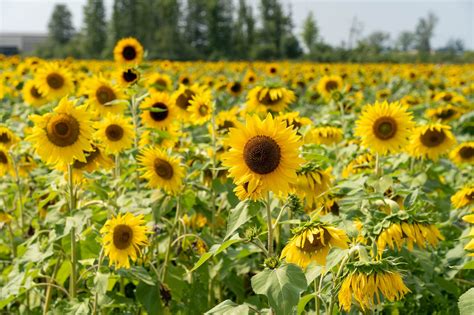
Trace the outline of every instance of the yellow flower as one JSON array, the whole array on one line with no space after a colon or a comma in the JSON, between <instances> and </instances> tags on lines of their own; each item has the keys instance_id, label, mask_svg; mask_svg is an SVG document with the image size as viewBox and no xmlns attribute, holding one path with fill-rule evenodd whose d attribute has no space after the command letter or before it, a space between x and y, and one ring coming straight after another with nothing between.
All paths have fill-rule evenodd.
<instances>
[{"instance_id":1,"label":"yellow flower","mask_svg":"<svg viewBox=\"0 0 474 315\"><path fill-rule=\"evenodd\" d=\"M332 145L337 143L341 141L343 137L343 132L341 128L327 126L325 127L316 127L312 129L306 134L305 139L305 143L311 143L328 145Z\"/></svg>"},{"instance_id":2,"label":"yellow flower","mask_svg":"<svg viewBox=\"0 0 474 315\"><path fill-rule=\"evenodd\" d=\"M265 112L269 111L276 112L284 111L288 106L290 104L296 100L296 96L292 91L282 87L269 87L257 86L248 92L246 105L247 105L249 111L258 111Z\"/></svg>"},{"instance_id":3,"label":"yellow flower","mask_svg":"<svg viewBox=\"0 0 474 315\"><path fill-rule=\"evenodd\" d=\"M358 174L365 171L369 170L373 170L375 166L375 159L373 155L369 153L368 153L357 156L356 158L349 162L349 164L343 169L342 174L341 174L343 178L346 178L353 174Z\"/></svg>"},{"instance_id":4,"label":"yellow flower","mask_svg":"<svg viewBox=\"0 0 474 315\"><path fill-rule=\"evenodd\" d=\"M341 90L343 85L343 81L341 77L336 75L333 75L329 76L325 76L320 79L317 85L317 89L318 93L324 97L324 98L329 99L334 91L339 91Z\"/></svg>"},{"instance_id":5,"label":"yellow flower","mask_svg":"<svg viewBox=\"0 0 474 315\"><path fill-rule=\"evenodd\" d=\"M119 115L114 115L108 114L104 119L96 124L97 130L94 135L95 138L103 143L106 149L106 151L112 154L118 154L124 150L128 149L132 146L135 135L135 131L130 119L123 117Z\"/></svg>"},{"instance_id":6,"label":"yellow flower","mask_svg":"<svg viewBox=\"0 0 474 315\"><path fill-rule=\"evenodd\" d=\"M190 112L190 120L193 124L200 125L205 123L210 120L212 116L213 106L210 93L202 93L194 96L190 102L190 106L187 109L188 112Z\"/></svg>"},{"instance_id":7,"label":"yellow flower","mask_svg":"<svg viewBox=\"0 0 474 315\"><path fill-rule=\"evenodd\" d=\"M316 166L311 164L303 167L297 173L298 177L296 183L292 185L294 189L293 193L297 195L301 199L306 201L306 207L307 211L311 211L315 209L317 204L318 199L323 198L330 188L332 178L331 173L331 169L323 170Z\"/></svg>"},{"instance_id":8,"label":"yellow flower","mask_svg":"<svg viewBox=\"0 0 474 315\"><path fill-rule=\"evenodd\" d=\"M460 144L453 149L449 155L450 158L454 163L459 164L465 163L469 164L473 164L474 162L474 141L469 141L471 142L465 142Z\"/></svg>"},{"instance_id":9,"label":"yellow flower","mask_svg":"<svg viewBox=\"0 0 474 315\"><path fill-rule=\"evenodd\" d=\"M38 90L38 92L49 100L53 100L61 98L74 91L74 86L72 76L69 70L65 67L61 66L57 63L44 63L39 69L36 75L34 82Z\"/></svg>"},{"instance_id":10,"label":"yellow flower","mask_svg":"<svg viewBox=\"0 0 474 315\"><path fill-rule=\"evenodd\" d=\"M111 84L108 80L101 76L92 79L92 80L87 83L86 93L88 94L88 104L96 111L102 116L104 116L109 113L118 114L122 113L126 107L127 101L126 103L125 97L118 86Z\"/></svg>"},{"instance_id":11,"label":"yellow flower","mask_svg":"<svg viewBox=\"0 0 474 315\"><path fill-rule=\"evenodd\" d=\"M451 202L453 206L455 209L459 209L465 207L469 205L473 205L474 195L474 186L468 185L455 193L451 198Z\"/></svg>"},{"instance_id":12,"label":"yellow flower","mask_svg":"<svg viewBox=\"0 0 474 315\"><path fill-rule=\"evenodd\" d=\"M431 119L437 121L444 122L448 122L454 120L458 118L464 113L464 109L463 108L454 106L450 104L439 107L428 109L426 111L426 116Z\"/></svg>"},{"instance_id":13,"label":"yellow flower","mask_svg":"<svg viewBox=\"0 0 474 315\"><path fill-rule=\"evenodd\" d=\"M129 37L118 41L114 49L114 58L116 62L123 64L127 64L132 65L139 64L142 60L144 51L142 46L135 38Z\"/></svg>"},{"instance_id":14,"label":"yellow flower","mask_svg":"<svg viewBox=\"0 0 474 315\"><path fill-rule=\"evenodd\" d=\"M136 83L140 80L140 73L137 69L133 68L129 68L125 67L124 69L120 68L118 69L116 77L120 86L125 87L131 86L132 85Z\"/></svg>"},{"instance_id":15,"label":"yellow flower","mask_svg":"<svg viewBox=\"0 0 474 315\"><path fill-rule=\"evenodd\" d=\"M52 113L48 113L42 116L34 115L29 117L35 124L31 134L25 139L32 142L37 154L47 163L52 164L60 162L64 164L70 164L75 160L82 162L86 162L86 151L92 151L91 141L93 130L90 120L90 115L83 106L76 107L74 102L70 101L65 96L59 103Z\"/></svg>"},{"instance_id":16,"label":"yellow flower","mask_svg":"<svg viewBox=\"0 0 474 315\"><path fill-rule=\"evenodd\" d=\"M227 91L232 95L236 97L240 95L242 92L244 88L244 86L238 81L234 81L236 82L232 82L228 83L227 87Z\"/></svg>"},{"instance_id":17,"label":"yellow flower","mask_svg":"<svg viewBox=\"0 0 474 315\"><path fill-rule=\"evenodd\" d=\"M433 160L437 160L439 156L447 152L456 144L456 140L454 136L450 131L451 127L447 125L437 124L431 124L417 127L414 131L410 141L409 150L410 154L416 157L426 157Z\"/></svg>"},{"instance_id":18,"label":"yellow flower","mask_svg":"<svg viewBox=\"0 0 474 315\"><path fill-rule=\"evenodd\" d=\"M408 139L414 126L411 113L407 111L407 107L401 105L397 102L393 103L389 103L385 102L381 103L376 102L374 105L368 105L364 107L361 115L356 123L355 135L361 137L362 141L362 146L368 148L372 151L382 154L386 154L390 152L398 152L408 144Z\"/></svg>"},{"instance_id":19,"label":"yellow flower","mask_svg":"<svg viewBox=\"0 0 474 315\"><path fill-rule=\"evenodd\" d=\"M150 128L157 129L164 129L170 127L172 123L174 123L178 115L178 109L173 103L168 94L164 92L152 93L149 97L148 97L141 103L140 108L142 111L141 118L144 124Z\"/></svg>"},{"instance_id":20,"label":"yellow flower","mask_svg":"<svg viewBox=\"0 0 474 315\"><path fill-rule=\"evenodd\" d=\"M24 101L28 104L35 107L39 107L47 103L48 101L45 96L42 95L39 91L38 87L34 81L32 80L28 80L24 85L22 89L22 93Z\"/></svg>"},{"instance_id":21,"label":"yellow flower","mask_svg":"<svg viewBox=\"0 0 474 315\"><path fill-rule=\"evenodd\" d=\"M159 92L166 92L171 90L173 84L171 79L167 74L157 73L153 73L146 79L147 85L150 89L152 93Z\"/></svg>"},{"instance_id":22,"label":"yellow flower","mask_svg":"<svg viewBox=\"0 0 474 315\"><path fill-rule=\"evenodd\" d=\"M187 110L190 105L191 107L191 101L193 97L204 92L204 88L196 84L192 85L193 86L180 85L179 89L172 94L172 102L178 110L178 116L185 121L189 121L190 117L189 113Z\"/></svg>"},{"instance_id":23,"label":"yellow flower","mask_svg":"<svg viewBox=\"0 0 474 315\"><path fill-rule=\"evenodd\" d=\"M349 239L344 231L329 225L317 222L314 222L298 228L293 231L294 236L283 249L281 255L288 263L293 263L304 269L312 262L315 262L319 265L325 266L326 262L326 258L331 247L337 247L345 249L348 248Z\"/></svg>"},{"instance_id":24,"label":"yellow flower","mask_svg":"<svg viewBox=\"0 0 474 315\"><path fill-rule=\"evenodd\" d=\"M130 268L130 260L135 261L141 254L142 248L148 245L147 235L148 229L145 225L144 217L142 214L136 216L128 212L107 220L106 222L100 231L103 237L102 243L103 243L105 255L109 257L109 265L114 264L116 269L121 268Z\"/></svg>"},{"instance_id":25,"label":"yellow flower","mask_svg":"<svg viewBox=\"0 0 474 315\"><path fill-rule=\"evenodd\" d=\"M261 185L261 192L265 193L269 191L285 194L290 191L290 184L296 182L297 178L296 171L302 159L298 156L301 144L301 140L291 128L286 127L285 122L275 120L269 113L263 121L256 115L247 117L246 126L238 129L231 127L227 141L230 147L230 151L223 154L223 165L229 169L230 176L233 178L236 185L244 185L246 182L251 192Z\"/></svg>"},{"instance_id":26,"label":"yellow flower","mask_svg":"<svg viewBox=\"0 0 474 315\"><path fill-rule=\"evenodd\" d=\"M0 125L0 145L2 145L7 149L16 144L20 141L19 137L16 136L10 129L5 126Z\"/></svg>"},{"instance_id":27,"label":"yellow flower","mask_svg":"<svg viewBox=\"0 0 474 315\"><path fill-rule=\"evenodd\" d=\"M0 145L0 177L2 177L7 174L9 174L13 176L14 174L11 158L10 156L7 148L1 144Z\"/></svg>"}]
</instances>

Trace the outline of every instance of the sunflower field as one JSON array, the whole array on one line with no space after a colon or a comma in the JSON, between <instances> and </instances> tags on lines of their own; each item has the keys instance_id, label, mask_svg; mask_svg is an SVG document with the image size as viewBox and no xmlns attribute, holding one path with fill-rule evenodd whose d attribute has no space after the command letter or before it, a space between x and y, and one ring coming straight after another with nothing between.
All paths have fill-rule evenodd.
<instances>
[{"instance_id":1,"label":"sunflower field","mask_svg":"<svg viewBox=\"0 0 474 315\"><path fill-rule=\"evenodd\" d=\"M403 314L474 314L474 65L394 64L320 64L305 62L179 62L146 60L145 48L132 37L117 42L112 61L84 60L44 60L34 57L0 57L0 314Z\"/></svg>"}]
</instances>

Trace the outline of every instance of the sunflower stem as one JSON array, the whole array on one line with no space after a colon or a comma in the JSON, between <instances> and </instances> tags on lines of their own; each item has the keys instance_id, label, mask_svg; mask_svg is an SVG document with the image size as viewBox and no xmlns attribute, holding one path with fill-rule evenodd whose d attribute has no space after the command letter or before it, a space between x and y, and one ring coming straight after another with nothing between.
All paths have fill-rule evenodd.
<instances>
[{"instance_id":1,"label":"sunflower stem","mask_svg":"<svg viewBox=\"0 0 474 315\"><path fill-rule=\"evenodd\" d=\"M267 193L266 208L267 219L268 237L268 246L267 244L268 250L268 257L272 257L273 253L273 229L272 222L271 207L271 203L270 192Z\"/></svg>"},{"instance_id":2,"label":"sunflower stem","mask_svg":"<svg viewBox=\"0 0 474 315\"><path fill-rule=\"evenodd\" d=\"M135 97L134 93L131 97L131 111L133 122L135 134L134 141L134 149L136 153L137 155L138 153L138 146L139 132L138 134L139 124L137 110L137 102L135 98ZM139 189L139 172L137 168L136 172L135 183L137 190Z\"/></svg>"},{"instance_id":3,"label":"sunflower stem","mask_svg":"<svg viewBox=\"0 0 474 315\"><path fill-rule=\"evenodd\" d=\"M176 211L175 218L172 224L169 235L169 240L167 249L165 255L165 260L163 266L162 276L161 280L162 282L165 280L167 268L169 261L171 249L173 242L173 234L175 233L176 227L177 227L180 214L180 196L177 197Z\"/></svg>"},{"instance_id":4,"label":"sunflower stem","mask_svg":"<svg viewBox=\"0 0 474 315\"><path fill-rule=\"evenodd\" d=\"M100 252L97 268L96 273L96 277L99 272L104 256L104 252L103 247ZM92 314L95 315L97 311L98 299L98 294L97 289L94 296L94 302L93 307Z\"/></svg>"},{"instance_id":5,"label":"sunflower stem","mask_svg":"<svg viewBox=\"0 0 474 315\"><path fill-rule=\"evenodd\" d=\"M70 290L70 296L71 300L75 299L76 295L76 287L77 271L76 267L77 263L76 248L75 227L73 226L70 231L71 243L71 267ZM76 198L74 190L73 175L73 171L72 166L70 163L68 166L68 173L69 199L69 205L70 215L72 216L76 206Z\"/></svg>"},{"instance_id":6,"label":"sunflower stem","mask_svg":"<svg viewBox=\"0 0 474 315\"><path fill-rule=\"evenodd\" d=\"M21 183L19 175L18 166L16 159L16 157L12 154L11 153L11 157L15 174L15 182L17 189L19 201L18 203L20 222L20 230L23 231L25 224L24 215L23 202L23 198L21 188Z\"/></svg>"},{"instance_id":7,"label":"sunflower stem","mask_svg":"<svg viewBox=\"0 0 474 315\"><path fill-rule=\"evenodd\" d=\"M380 154L376 153L375 160L375 175L379 177L380 176L381 176L380 159L379 155Z\"/></svg>"},{"instance_id":8,"label":"sunflower stem","mask_svg":"<svg viewBox=\"0 0 474 315\"><path fill-rule=\"evenodd\" d=\"M12 249L12 253L13 259L17 256L17 252L14 240L14 234L10 223L7 224L10 237L10 240Z\"/></svg>"},{"instance_id":9,"label":"sunflower stem","mask_svg":"<svg viewBox=\"0 0 474 315\"><path fill-rule=\"evenodd\" d=\"M216 219L216 194L214 189L212 189L213 188L214 180L215 180L217 176L216 171L217 163L216 158L217 152L216 137L215 114L215 107L217 106L213 106L212 109L211 123L212 129L212 133L211 138L213 150L212 165L211 178L212 178L211 182L211 197L212 223L211 230L214 234L215 231Z\"/></svg>"},{"instance_id":10,"label":"sunflower stem","mask_svg":"<svg viewBox=\"0 0 474 315\"><path fill-rule=\"evenodd\" d=\"M321 301L319 297L319 282L322 281L321 277L319 276L313 281L315 297L315 301L316 315L320 315L321 303Z\"/></svg>"},{"instance_id":11,"label":"sunflower stem","mask_svg":"<svg viewBox=\"0 0 474 315\"><path fill-rule=\"evenodd\" d=\"M351 255L351 252L349 252L342 260L338 270L336 276L333 280L333 290L335 290L336 286L337 280L340 276L343 270L343 268L349 259ZM333 314L333 310L335 302L335 299L336 295L334 291L333 294L331 296L330 303L328 309L328 314Z\"/></svg>"},{"instance_id":12,"label":"sunflower stem","mask_svg":"<svg viewBox=\"0 0 474 315\"><path fill-rule=\"evenodd\" d=\"M45 302L43 310L43 314L46 315L48 312L49 307L51 302L52 294L54 286L54 280L59 269L60 264L61 260L62 257L59 257L54 267L53 272L50 279L49 278L47 289L46 287Z\"/></svg>"}]
</instances>

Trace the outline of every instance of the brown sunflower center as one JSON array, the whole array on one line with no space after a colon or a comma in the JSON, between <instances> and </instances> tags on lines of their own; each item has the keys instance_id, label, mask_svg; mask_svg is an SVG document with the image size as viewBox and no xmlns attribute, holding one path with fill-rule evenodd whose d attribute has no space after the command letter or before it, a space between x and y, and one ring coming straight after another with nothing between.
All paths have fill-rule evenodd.
<instances>
[{"instance_id":1,"label":"brown sunflower center","mask_svg":"<svg viewBox=\"0 0 474 315\"><path fill-rule=\"evenodd\" d=\"M331 80L330 80L326 82L325 86L325 90L328 91L328 92L338 88L338 84L337 81Z\"/></svg>"},{"instance_id":2,"label":"brown sunflower center","mask_svg":"<svg viewBox=\"0 0 474 315\"><path fill-rule=\"evenodd\" d=\"M128 69L128 70L122 73L122 76L125 82L126 81L127 83L131 83L137 80L138 76L138 74L134 71L132 69Z\"/></svg>"},{"instance_id":3,"label":"brown sunflower center","mask_svg":"<svg viewBox=\"0 0 474 315\"><path fill-rule=\"evenodd\" d=\"M187 77L185 77L181 79L181 83L185 85L188 85L190 83L190 79Z\"/></svg>"},{"instance_id":4,"label":"brown sunflower center","mask_svg":"<svg viewBox=\"0 0 474 315\"><path fill-rule=\"evenodd\" d=\"M156 103L152 105L152 108L157 109L157 111L150 111L150 117L155 121L161 121L165 120L168 116L169 112L168 110L168 106L163 103Z\"/></svg>"},{"instance_id":5,"label":"brown sunflower center","mask_svg":"<svg viewBox=\"0 0 474 315\"><path fill-rule=\"evenodd\" d=\"M49 87L56 90L62 88L64 84L64 80L63 76L57 73L50 73L46 78L47 83Z\"/></svg>"},{"instance_id":6,"label":"brown sunflower center","mask_svg":"<svg viewBox=\"0 0 474 315\"><path fill-rule=\"evenodd\" d=\"M281 150L279 146L275 140L267 136L259 135L254 137L247 141L245 145L243 154L245 162L250 169L254 172L262 175L271 173L279 166L281 159Z\"/></svg>"},{"instance_id":7,"label":"brown sunflower center","mask_svg":"<svg viewBox=\"0 0 474 315\"><path fill-rule=\"evenodd\" d=\"M122 224L115 226L113 233L113 242L115 247L121 250L129 248L131 246L133 239L133 231L131 227L127 225L123 224Z\"/></svg>"},{"instance_id":8,"label":"brown sunflower center","mask_svg":"<svg viewBox=\"0 0 474 315\"><path fill-rule=\"evenodd\" d=\"M209 110L208 106L204 105L200 105L199 110L199 114L202 116L206 116L208 113L208 108Z\"/></svg>"},{"instance_id":9,"label":"brown sunflower center","mask_svg":"<svg viewBox=\"0 0 474 315\"><path fill-rule=\"evenodd\" d=\"M429 147L434 147L438 146L443 143L446 137L446 135L443 130L438 130L428 129L427 131L420 136L420 140L424 146Z\"/></svg>"},{"instance_id":10,"label":"brown sunflower center","mask_svg":"<svg viewBox=\"0 0 474 315\"><path fill-rule=\"evenodd\" d=\"M0 133L0 143L9 143L11 140L8 134L9 133L4 132L2 133Z\"/></svg>"},{"instance_id":11,"label":"brown sunflower center","mask_svg":"<svg viewBox=\"0 0 474 315\"><path fill-rule=\"evenodd\" d=\"M110 141L118 141L122 139L124 134L124 131L122 127L116 124L112 124L106 127L105 133L107 137Z\"/></svg>"},{"instance_id":12,"label":"brown sunflower center","mask_svg":"<svg viewBox=\"0 0 474 315\"><path fill-rule=\"evenodd\" d=\"M162 178L168 180L172 178L174 174L174 171L172 166L168 161L158 158L157 157L154 161L154 169L156 174Z\"/></svg>"},{"instance_id":13,"label":"brown sunflower center","mask_svg":"<svg viewBox=\"0 0 474 315\"><path fill-rule=\"evenodd\" d=\"M443 110L436 115L437 118L442 119L448 119L455 115L456 113L456 111L455 110L450 108L450 109Z\"/></svg>"},{"instance_id":14,"label":"brown sunflower center","mask_svg":"<svg viewBox=\"0 0 474 315\"><path fill-rule=\"evenodd\" d=\"M100 86L96 91L96 97L99 102L99 103L103 105L112 101L116 99L116 97L115 93L110 87L106 86Z\"/></svg>"},{"instance_id":15,"label":"brown sunflower center","mask_svg":"<svg viewBox=\"0 0 474 315\"><path fill-rule=\"evenodd\" d=\"M468 147L462 147L459 152L459 156L460 155L462 159L469 159L473 157L474 155L474 147L470 146L466 146Z\"/></svg>"},{"instance_id":16,"label":"brown sunflower center","mask_svg":"<svg viewBox=\"0 0 474 315\"><path fill-rule=\"evenodd\" d=\"M273 74L274 74L278 71L277 70L275 67L271 67L270 69L270 73Z\"/></svg>"},{"instance_id":17,"label":"brown sunflower center","mask_svg":"<svg viewBox=\"0 0 474 315\"><path fill-rule=\"evenodd\" d=\"M238 82L234 82L231 87L232 88L230 88L233 93L237 93L241 92L242 88L242 85Z\"/></svg>"},{"instance_id":18,"label":"brown sunflower center","mask_svg":"<svg viewBox=\"0 0 474 315\"><path fill-rule=\"evenodd\" d=\"M445 94L447 95L444 95L442 99L447 102L451 101L453 97L453 95L449 94Z\"/></svg>"},{"instance_id":19,"label":"brown sunflower center","mask_svg":"<svg viewBox=\"0 0 474 315\"><path fill-rule=\"evenodd\" d=\"M51 118L48 122L46 128L46 134L49 140L50 141L57 146L62 147L69 146L73 144L78 140L80 132L80 127L78 121L73 117L67 114L61 113Z\"/></svg>"},{"instance_id":20,"label":"brown sunflower center","mask_svg":"<svg viewBox=\"0 0 474 315\"><path fill-rule=\"evenodd\" d=\"M6 152L0 151L0 163L3 164L7 164L8 162L8 161L7 157L5 153Z\"/></svg>"},{"instance_id":21,"label":"brown sunflower center","mask_svg":"<svg viewBox=\"0 0 474 315\"><path fill-rule=\"evenodd\" d=\"M262 99L261 96L261 92L259 92L257 96L257 97L261 104L265 105L266 106L272 106L278 104L282 98L282 96L280 95L273 99L270 97L270 93L268 91Z\"/></svg>"},{"instance_id":22,"label":"brown sunflower center","mask_svg":"<svg viewBox=\"0 0 474 315\"><path fill-rule=\"evenodd\" d=\"M330 234L325 232L324 235L324 240L326 245L323 245L323 244L321 240L320 234L313 234L313 242L311 242L307 239L306 239L302 248L300 249L303 251L309 253L315 252L325 247L328 243L331 238Z\"/></svg>"},{"instance_id":23,"label":"brown sunflower center","mask_svg":"<svg viewBox=\"0 0 474 315\"><path fill-rule=\"evenodd\" d=\"M192 90L188 89L187 88L184 92L179 95L176 101L176 105L180 108L184 110L185 110L190 106L190 102L194 96L195 94Z\"/></svg>"},{"instance_id":24,"label":"brown sunflower center","mask_svg":"<svg viewBox=\"0 0 474 315\"><path fill-rule=\"evenodd\" d=\"M218 126L218 131L228 132L229 128L231 128L235 127L235 125L232 121L226 120L223 123Z\"/></svg>"},{"instance_id":25,"label":"brown sunflower center","mask_svg":"<svg viewBox=\"0 0 474 315\"><path fill-rule=\"evenodd\" d=\"M474 192L469 192L471 193L466 194L466 197L467 199L472 201L473 199L474 201Z\"/></svg>"},{"instance_id":26,"label":"brown sunflower center","mask_svg":"<svg viewBox=\"0 0 474 315\"><path fill-rule=\"evenodd\" d=\"M130 61L135 59L137 55L137 53L135 47L131 46L125 46L122 52L122 56L123 56L125 60Z\"/></svg>"},{"instance_id":27,"label":"brown sunflower center","mask_svg":"<svg viewBox=\"0 0 474 315\"><path fill-rule=\"evenodd\" d=\"M84 162L76 160L75 160L73 164L73 168L77 169L81 169L85 167L91 163L100 155L100 151L99 149L95 147L93 151L89 152L89 153L86 157L86 161Z\"/></svg>"},{"instance_id":28,"label":"brown sunflower center","mask_svg":"<svg viewBox=\"0 0 474 315\"><path fill-rule=\"evenodd\" d=\"M387 140L394 137L397 131L397 124L395 120L391 117L379 117L375 122L373 126L373 131L376 137L382 140Z\"/></svg>"},{"instance_id":29,"label":"brown sunflower center","mask_svg":"<svg viewBox=\"0 0 474 315\"><path fill-rule=\"evenodd\" d=\"M155 85L157 89L162 90L164 90L166 88L167 84L165 80L160 78L161 79L157 79L154 84Z\"/></svg>"},{"instance_id":30,"label":"brown sunflower center","mask_svg":"<svg viewBox=\"0 0 474 315\"><path fill-rule=\"evenodd\" d=\"M32 88L31 86L30 92L31 96L37 99L41 99L42 97L41 93L38 90L34 85Z\"/></svg>"}]
</instances>

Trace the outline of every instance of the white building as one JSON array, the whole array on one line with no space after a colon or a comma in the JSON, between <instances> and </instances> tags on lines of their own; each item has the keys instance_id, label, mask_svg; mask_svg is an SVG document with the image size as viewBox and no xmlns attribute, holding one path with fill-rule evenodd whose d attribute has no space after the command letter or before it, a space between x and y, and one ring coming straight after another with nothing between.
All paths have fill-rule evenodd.
<instances>
[{"instance_id":1,"label":"white building","mask_svg":"<svg viewBox=\"0 0 474 315\"><path fill-rule=\"evenodd\" d=\"M29 52L35 49L36 47L47 39L47 35L40 33L0 33L0 54L10 55L17 54L25 52Z\"/></svg>"}]
</instances>

